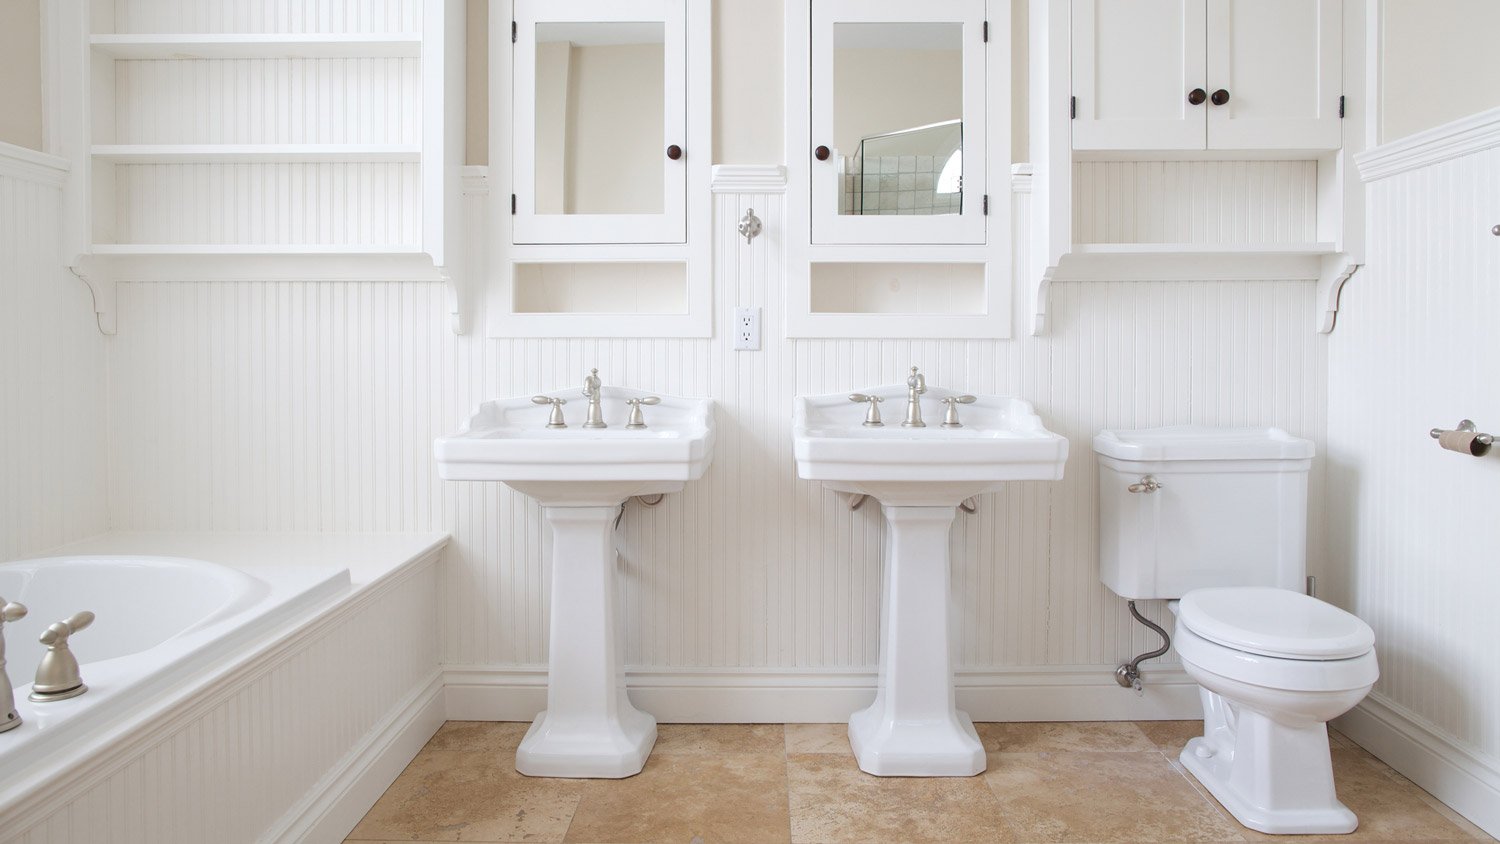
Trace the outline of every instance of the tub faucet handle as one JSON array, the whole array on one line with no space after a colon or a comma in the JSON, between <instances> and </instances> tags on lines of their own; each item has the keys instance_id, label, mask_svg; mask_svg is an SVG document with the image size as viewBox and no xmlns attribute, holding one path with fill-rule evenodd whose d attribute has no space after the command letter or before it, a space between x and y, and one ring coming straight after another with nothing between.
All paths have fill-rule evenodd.
<instances>
[{"instance_id":1,"label":"tub faucet handle","mask_svg":"<svg viewBox=\"0 0 1500 844\"><path fill-rule=\"evenodd\" d=\"M3 633L4 624L21 620L27 615L27 608L19 603L0 598L0 733L19 727L22 720L14 705L14 691L5 669L5 645Z\"/></svg>"},{"instance_id":2,"label":"tub faucet handle","mask_svg":"<svg viewBox=\"0 0 1500 844\"><path fill-rule=\"evenodd\" d=\"M95 613L88 611L82 611L51 625L40 635L39 642L49 648L38 665L32 692L29 697L30 701L42 703L71 698L84 693L87 689L82 680L78 660L69 647L69 637L91 625L95 619Z\"/></svg>"}]
</instances>

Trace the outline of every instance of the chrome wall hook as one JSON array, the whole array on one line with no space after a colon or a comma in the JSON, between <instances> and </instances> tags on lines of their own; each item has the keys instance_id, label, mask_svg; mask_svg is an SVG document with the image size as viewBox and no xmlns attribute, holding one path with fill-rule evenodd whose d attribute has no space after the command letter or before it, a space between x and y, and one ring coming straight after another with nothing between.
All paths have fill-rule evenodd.
<instances>
[{"instance_id":1,"label":"chrome wall hook","mask_svg":"<svg viewBox=\"0 0 1500 844\"><path fill-rule=\"evenodd\" d=\"M751 243L753 239L761 234L763 229L762 220L756 216L753 208L748 208L738 225L738 233L745 238L747 244Z\"/></svg>"}]
</instances>

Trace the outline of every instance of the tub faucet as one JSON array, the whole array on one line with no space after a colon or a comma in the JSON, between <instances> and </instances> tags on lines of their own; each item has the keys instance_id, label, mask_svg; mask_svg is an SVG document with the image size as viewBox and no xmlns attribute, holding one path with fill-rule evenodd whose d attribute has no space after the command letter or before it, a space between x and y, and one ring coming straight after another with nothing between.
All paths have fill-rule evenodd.
<instances>
[{"instance_id":1,"label":"tub faucet","mask_svg":"<svg viewBox=\"0 0 1500 844\"><path fill-rule=\"evenodd\" d=\"M918 372L918 367L912 366L910 370L911 374L906 381L908 389L908 402L905 420L901 423L903 427L927 427L922 418L919 398L927 389L924 376Z\"/></svg>"},{"instance_id":2,"label":"tub faucet","mask_svg":"<svg viewBox=\"0 0 1500 844\"><path fill-rule=\"evenodd\" d=\"M75 655L71 652L68 642L70 636L88 627L95 620L95 613L84 611L49 626L39 637L41 643L49 648L38 665L32 692L28 700L41 703L67 699L83 694L87 689L82 680L79 664Z\"/></svg>"},{"instance_id":3,"label":"tub faucet","mask_svg":"<svg viewBox=\"0 0 1500 844\"><path fill-rule=\"evenodd\" d=\"M581 427L588 429L600 429L608 427L602 418L601 399L602 387L597 368L593 368L585 380L582 395L588 399L587 414L586 420Z\"/></svg>"},{"instance_id":4,"label":"tub faucet","mask_svg":"<svg viewBox=\"0 0 1500 844\"><path fill-rule=\"evenodd\" d=\"M27 615L27 608L19 603L9 602L0 597L0 711L4 711L0 718L0 734L20 726L22 722L14 703L14 690L5 670L5 645L3 631L5 623L18 621Z\"/></svg>"}]
</instances>

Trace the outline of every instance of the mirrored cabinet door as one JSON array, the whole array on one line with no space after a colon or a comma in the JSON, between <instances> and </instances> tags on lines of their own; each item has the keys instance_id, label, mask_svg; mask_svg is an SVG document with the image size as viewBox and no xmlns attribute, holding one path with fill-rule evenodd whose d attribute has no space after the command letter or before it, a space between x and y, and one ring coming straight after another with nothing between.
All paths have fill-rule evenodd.
<instances>
[{"instance_id":1,"label":"mirrored cabinet door","mask_svg":"<svg viewBox=\"0 0 1500 844\"><path fill-rule=\"evenodd\" d=\"M516 0L514 66L514 240L520 244L681 243L685 241L686 157L709 152L686 149L685 0Z\"/></svg>"},{"instance_id":2,"label":"mirrored cabinet door","mask_svg":"<svg viewBox=\"0 0 1500 844\"><path fill-rule=\"evenodd\" d=\"M986 190L984 0L926 0L920 4L894 0L812 0L812 108L810 141L813 239L814 243L984 244Z\"/></svg>"}]
</instances>

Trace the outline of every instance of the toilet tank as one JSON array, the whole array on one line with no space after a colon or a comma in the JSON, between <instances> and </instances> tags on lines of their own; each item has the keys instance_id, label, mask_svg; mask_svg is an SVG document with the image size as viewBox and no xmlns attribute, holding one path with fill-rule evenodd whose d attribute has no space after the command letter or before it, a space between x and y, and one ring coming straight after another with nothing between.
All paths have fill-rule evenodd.
<instances>
[{"instance_id":1,"label":"toilet tank","mask_svg":"<svg viewBox=\"0 0 1500 844\"><path fill-rule=\"evenodd\" d=\"M1232 586L1269 586L1303 591L1306 568L1307 481L1314 451L1313 443L1274 428L1216 428L1180 426L1137 430L1101 431L1093 441L1099 464L1099 535L1101 579L1110 590L1127 599L1176 599L1195 588ZM1148 477L1161 485L1152 492Z\"/></svg>"}]
</instances>

